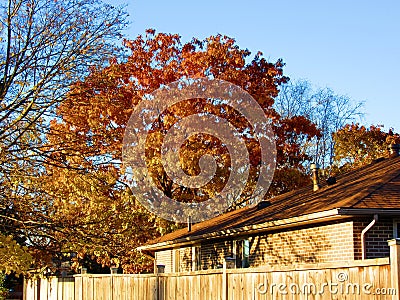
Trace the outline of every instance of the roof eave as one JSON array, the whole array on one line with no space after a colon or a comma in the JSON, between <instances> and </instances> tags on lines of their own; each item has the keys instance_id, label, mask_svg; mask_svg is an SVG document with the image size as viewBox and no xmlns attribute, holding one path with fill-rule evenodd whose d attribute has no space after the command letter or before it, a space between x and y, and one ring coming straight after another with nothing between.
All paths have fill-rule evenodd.
<instances>
[{"instance_id":1,"label":"roof eave","mask_svg":"<svg viewBox=\"0 0 400 300\"><path fill-rule=\"evenodd\" d=\"M400 215L400 209L386 208L388 209L382 208L338 208L338 213L342 215L372 215L374 214L391 216L398 215Z\"/></svg>"}]
</instances>

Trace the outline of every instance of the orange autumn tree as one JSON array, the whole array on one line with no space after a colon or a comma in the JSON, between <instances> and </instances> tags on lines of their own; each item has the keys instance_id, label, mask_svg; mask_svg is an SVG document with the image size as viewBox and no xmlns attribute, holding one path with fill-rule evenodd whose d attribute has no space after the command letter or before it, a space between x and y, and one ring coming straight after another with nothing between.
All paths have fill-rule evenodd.
<instances>
[{"instance_id":1,"label":"orange autumn tree","mask_svg":"<svg viewBox=\"0 0 400 300\"><path fill-rule=\"evenodd\" d=\"M51 123L51 132L47 135L49 155L47 161L46 174L35 183L40 185L54 204L52 213L62 225L55 235L54 244L60 243L72 251L78 252L78 258L88 254L106 265L114 264L121 265L125 271L142 271L151 269L151 261L134 251L135 247L174 228L174 224L160 219L143 209L130 192L123 180L124 170L121 165L121 154L123 138L129 117L142 98L160 87L181 79L205 77L228 81L247 91L258 103L270 120L276 133L277 157L276 179L271 186L270 196L290 190L310 181L301 164L308 158L303 152L298 141L310 138L320 133L306 117L298 116L282 119L272 107L280 84L289 80L283 74L283 61L269 63L259 52L250 60L251 52L239 48L231 38L219 35L210 37L202 41L195 39L182 45L178 34L156 34L154 30L148 30L145 37L139 36L133 41L126 40L125 45L130 52L126 60L113 59L107 68L93 68L85 80L76 82L71 88L67 100L57 108L58 118ZM229 175L230 159L226 147L214 137L204 134L190 137L180 152L182 169L188 174L197 174L199 170L199 158L205 154L211 154L218 162L217 172L211 184L201 192L178 186L167 176L160 163L159 146L165 133L176 120L196 113L207 112L229 120L246 141L246 146L250 154L250 183L246 185L247 190L232 204L232 208L242 205L248 201L252 191L252 184L257 178L257 167L260 163L260 146L248 136L252 129L250 124L233 109L221 102L213 102L208 99L190 99L169 108L161 114L157 122L152 125L152 133L147 140L148 145L146 154L148 166L157 185L166 195L180 201L202 201L221 189Z\"/></svg>"},{"instance_id":2,"label":"orange autumn tree","mask_svg":"<svg viewBox=\"0 0 400 300\"><path fill-rule=\"evenodd\" d=\"M335 155L334 159L336 166L340 166L342 170L346 170L361 166L370 163L377 158L389 156L389 146L392 144L396 144L400 143L400 136L391 129L387 132L383 131L380 127L371 125L370 127L366 127L357 123L347 124L346 124L346 125L333 134L333 139L335 144L334 151Z\"/></svg>"}]
</instances>

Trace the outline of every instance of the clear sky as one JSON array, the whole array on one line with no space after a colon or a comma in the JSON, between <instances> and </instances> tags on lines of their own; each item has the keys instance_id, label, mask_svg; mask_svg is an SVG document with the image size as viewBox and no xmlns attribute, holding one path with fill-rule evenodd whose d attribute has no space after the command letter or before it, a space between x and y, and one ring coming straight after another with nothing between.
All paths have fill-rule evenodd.
<instances>
[{"instance_id":1,"label":"clear sky","mask_svg":"<svg viewBox=\"0 0 400 300\"><path fill-rule=\"evenodd\" d=\"M159 32L176 33L180 34L184 42L189 41L192 37L203 38L220 33L236 39L238 45L255 53L260 49L271 62L281 57L286 64L285 74L293 79L302 78L307 79L319 87L329 87L337 93L349 96L353 99L365 101L365 116L363 123L367 125L384 123L386 132L392 126L398 133L400 129L400 0L373 1L369 0L345 0L326 1L322 0L248 1L223 0L181 1L108 0L114 4L126 3L131 24L126 34L131 38L144 33L146 28L154 28Z\"/></svg>"}]
</instances>

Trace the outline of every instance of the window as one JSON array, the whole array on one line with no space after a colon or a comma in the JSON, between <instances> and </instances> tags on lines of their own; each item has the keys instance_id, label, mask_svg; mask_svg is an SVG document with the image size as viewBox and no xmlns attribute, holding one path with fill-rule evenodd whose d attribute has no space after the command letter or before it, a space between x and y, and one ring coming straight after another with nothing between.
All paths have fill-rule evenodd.
<instances>
[{"instance_id":1,"label":"window","mask_svg":"<svg viewBox=\"0 0 400 300\"><path fill-rule=\"evenodd\" d=\"M250 248L250 244L249 240L245 239L247 240L243 240L243 255L242 264L242 268L246 268L249 267L249 262Z\"/></svg>"},{"instance_id":2,"label":"window","mask_svg":"<svg viewBox=\"0 0 400 300\"><path fill-rule=\"evenodd\" d=\"M233 241L233 245L232 249L233 255L236 261L236 267L239 268L246 268L250 266L249 262L250 248L250 241L247 239L242 239L244 240L239 240Z\"/></svg>"}]
</instances>

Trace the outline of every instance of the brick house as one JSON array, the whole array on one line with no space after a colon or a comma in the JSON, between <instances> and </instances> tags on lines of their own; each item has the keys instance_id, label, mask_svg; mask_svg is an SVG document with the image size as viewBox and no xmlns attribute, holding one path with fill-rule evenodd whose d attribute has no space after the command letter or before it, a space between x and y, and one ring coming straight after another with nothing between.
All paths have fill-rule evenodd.
<instances>
[{"instance_id":1,"label":"brick house","mask_svg":"<svg viewBox=\"0 0 400 300\"><path fill-rule=\"evenodd\" d=\"M400 157L379 160L367 166L351 171L336 178L336 182L322 183L315 192L311 186L282 195L260 203L252 207L248 207L226 213L214 218L191 226L190 232L188 228L181 229L161 237L137 249L154 257L156 265L165 265L165 272L181 272L217 268L221 268L225 258L230 257L235 263L237 268L264 266L294 265L304 263L336 262L389 256L388 239L400 237Z\"/></svg>"}]
</instances>

